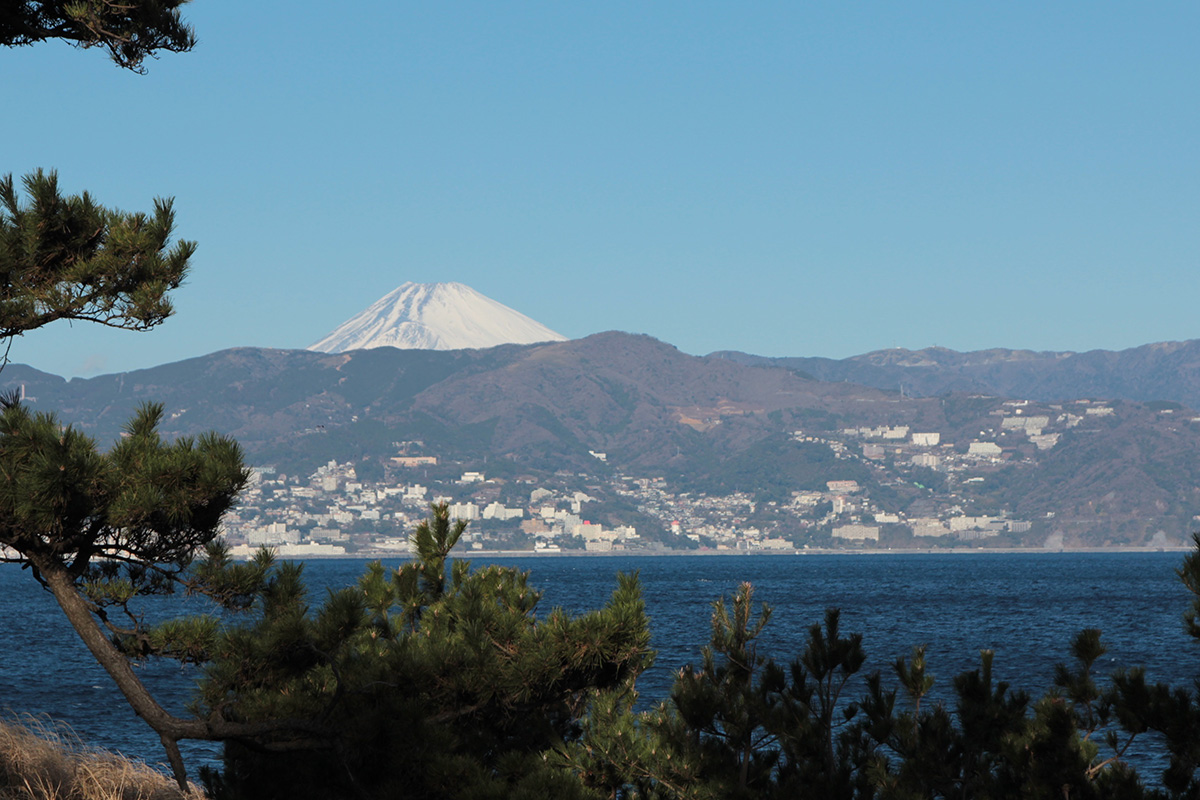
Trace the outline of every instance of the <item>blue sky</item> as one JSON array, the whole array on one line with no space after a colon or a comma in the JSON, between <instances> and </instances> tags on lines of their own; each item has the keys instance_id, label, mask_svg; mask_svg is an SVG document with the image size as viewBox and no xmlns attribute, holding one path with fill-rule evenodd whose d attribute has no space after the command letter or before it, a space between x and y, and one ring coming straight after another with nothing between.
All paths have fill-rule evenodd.
<instances>
[{"instance_id":1,"label":"blue sky","mask_svg":"<svg viewBox=\"0 0 1200 800\"><path fill-rule=\"evenodd\" d=\"M844 356L889 347L1112 349L1200 336L1195 308L1200 292L1200 7L1193 4L1039 3L442 3L195 0L185 12L201 42L191 54L161 56L142 77L115 68L102 52L53 43L0 52L1 173L54 168L64 188L128 210L150 209L153 196L175 197L179 236L200 242L189 283L176 294L177 315L152 333L136 334L61 323L15 342L12 358L66 376L137 369L236 346L305 347L404 281L461 281L573 338L612 329L647 333L695 354L731 348L766 355Z\"/></svg>"}]
</instances>

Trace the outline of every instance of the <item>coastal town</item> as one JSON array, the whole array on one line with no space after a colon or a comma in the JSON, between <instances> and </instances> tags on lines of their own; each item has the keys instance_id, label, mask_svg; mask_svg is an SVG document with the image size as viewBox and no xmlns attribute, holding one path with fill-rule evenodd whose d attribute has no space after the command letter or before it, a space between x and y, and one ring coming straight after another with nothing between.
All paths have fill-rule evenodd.
<instances>
[{"instance_id":1,"label":"coastal town","mask_svg":"<svg viewBox=\"0 0 1200 800\"><path fill-rule=\"evenodd\" d=\"M993 424L968 441L948 441L942 432L914 430L904 425L847 428L830 432L791 431L791 446L827 449L832 456L830 475L845 473L838 465L853 465L866 480L834 478L789 492L785 498L765 500L743 490L720 494L676 490L668 479L606 472L496 477L481 469L441 463L438 454L413 455L422 442L396 443L399 454L362 475L364 465L332 460L308 474L282 474L270 465L255 467L240 504L226 518L225 537L236 556L246 557L264 545L287 557L378 556L407 554L411 529L427 516L431 504L447 503L451 518L468 522L461 547L467 551L545 553L660 553L698 551L789 552L817 549L967 546L1018 540L1040 520L1016 518L1010 510L979 502L980 490L1003 468L1031 463L1036 454L1053 449L1066 431L1099 422L1114 413L1112 406L1088 401L1040 406L1016 399L1004 402L989 416ZM599 467L609 454L592 452Z\"/></svg>"}]
</instances>

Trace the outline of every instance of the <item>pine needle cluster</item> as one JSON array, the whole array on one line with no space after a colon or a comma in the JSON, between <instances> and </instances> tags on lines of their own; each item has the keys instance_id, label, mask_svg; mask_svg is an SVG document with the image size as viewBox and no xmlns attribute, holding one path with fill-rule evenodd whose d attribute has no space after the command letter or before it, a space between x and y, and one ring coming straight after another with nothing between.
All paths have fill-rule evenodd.
<instances>
[{"instance_id":1,"label":"pine needle cluster","mask_svg":"<svg viewBox=\"0 0 1200 800\"><path fill-rule=\"evenodd\" d=\"M61 40L82 48L101 47L107 50L114 63L121 67L137 72L144 71L143 63L147 57L154 57L159 51L186 52L194 47L196 39L191 27L183 22L179 8L189 0L6 0L0 18L0 46L24 46L51 40Z\"/></svg>"},{"instance_id":2,"label":"pine needle cluster","mask_svg":"<svg viewBox=\"0 0 1200 800\"><path fill-rule=\"evenodd\" d=\"M22 182L27 200L22 198L11 175L0 178L0 339L8 339L58 320L83 320L128 330L149 330L173 313L168 294L183 282L196 243L188 241L171 242L175 222L171 200L156 199L154 214L121 212L97 204L86 191L79 195L62 195L55 173L38 170L24 177Z\"/></svg>"}]
</instances>

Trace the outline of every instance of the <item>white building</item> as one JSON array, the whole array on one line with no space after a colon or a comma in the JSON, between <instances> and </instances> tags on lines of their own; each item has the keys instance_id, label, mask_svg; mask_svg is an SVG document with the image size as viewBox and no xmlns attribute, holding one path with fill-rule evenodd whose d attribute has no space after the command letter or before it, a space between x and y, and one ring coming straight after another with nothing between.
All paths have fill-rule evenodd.
<instances>
[{"instance_id":1,"label":"white building","mask_svg":"<svg viewBox=\"0 0 1200 800\"><path fill-rule=\"evenodd\" d=\"M864 541L878 541L880 530L879 526L872 526L855 524L834 527L831 534L836 538Z\"/></svg>"},{"instance_id":2,"label":"white building","mask_svg":"<svg viewBox=\"0 0 1200 800\"><path fill-rule=\"evenodd\" d=\"M1029 440L1040 450L1048 450L1052 448L1058 443L1060 436L1057 432L1052 434L1030 435Z\"/></svg>"},{"instance_id":3,"label":"white building","mask_svg":"<svg viewBox=\"0 0 1200 800\"><path fill-rule=\"evenodd\" d=\"M885 455L884 447L882 445L869 443L862 445L862 454L864 458L871 459L882 459Z\"/></svg>"},{"instance_id":4,"label":"white building","mask_svg":"<svg viewBox=\"0 0 1200 800\"><path fill-rule=\"evenodd\" d=\"M1049 425L1049 416L1013 416L1003 418L1001 422L1002 429L1015 430L1022 430L1030 434L1036 435Z\"/></svg>"},{"instance_id":5,"label":"white building","mask_svg":"<svg viewBox=\"0 0 1200 800\"><path fill-rule=\"evenodd\" d=\"M484 508L482 514L483 519L496 519L500 520L521 519L524 517L524 509L511 509L504 506L498 502L493 502Z\"/></svg>"},{"instance_id":6,"label":"white building","mask_svg":"<svg viewBox=\"0 0 1200 800\"><path fill-rule=\"evenodd\" d=\"M337 545L306 542L307 543L286 544L275 547L275 553L278 557L287 558L326 557L345 555L346 551L344 547Z\"/></svg>"},{"instance_id":7,"label":"white building","mask_svg":"<svg viewBox=\"0 0 1200 800\"><path fill-rule=\"evenodd\" d=\"M950 517L949 522L950 531L958 533L966 531L980 530L995 533L1006 530L1008 526L1006 521L998 517L986 516L964 516Z\"/></svg>"},{"instance_id":8,"label":"white building","mask_svg":"<svg viewBox=\"0 0 1200 800\"><path fill-rule=\"evenodd\" d=\"M468 521L479 519L480 515L480 509L475 503L455 503L449 506L449 515L451 519L463 520Z\"/></svg>"},{"instance_id":9,"label":"white building","mask_svg":"<svg viewBox=\"0 0 1200 800\"><path fill-rule=\"evenodd\" d=\"M936 518L913 518L910 523L914 537L938 537L945 536L950 534L950 529L946 525Z\"/></svg>"},{"instance_id":10,"label":"white building","mask_svg":"<svg viewBox=\"0 0 1200 800\"><path fill-rule=\"evenodd\" d=\"M767 538L760 541L759 545L762 549L769 550L791 550L795 549L795 545L789 540L781 538Z\"/></svg>"},{"instance_id":11,"label":"white building","mask_svg":"<svg viewBox=\"0 0 1200 800\"><path fill-rule=\"evenodd\" d=\"M613 530L619 539L626 540L634 540L639 538L639 537L634 526L619 526L613 529Z\"/></svg>"},{"instance_id":12,"label":"white building","mask_svg":"<svg viewBox=\"0 0 1200 800\"><path fill-rule=\"evenodd\" d=\"M276 522L247 532L247 544L252 547L281 545L298 543L300 539L299 531L289 531L285 524Z\"/></svg>"},{"instance_id":13,"label":"white building","mask_svg":"<svg viewBox=\"0 0 1200 800\"><path fill-rule=\"evenodd\" d=\"M820 494L815 492L793 492L792 496L794 504L800 506L813 507L820 503L822 498Z\"/></svg>"}]
</instances>

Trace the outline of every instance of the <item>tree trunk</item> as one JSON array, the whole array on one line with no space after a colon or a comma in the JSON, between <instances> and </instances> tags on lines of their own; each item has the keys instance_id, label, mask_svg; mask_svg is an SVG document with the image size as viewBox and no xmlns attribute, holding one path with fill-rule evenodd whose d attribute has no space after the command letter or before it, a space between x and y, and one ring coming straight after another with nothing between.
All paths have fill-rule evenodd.
<instances>
[{"instance_id":1,"label":"tree trunk","mask_svg":"<svg viewBox=\"0 0 1200 800\"><path fill-rule=\"evenodd\" d=\"M174 716L163 708L140 680L129 661L118 649L99 625L79 591L70 572L58 561L26 555L30 562L39 572L72 626L101 666L105 669L134 711L160 736L175 777L181 788L186 790L186 771L177 743L184 739L253 741L268 749L281 750L317 748L330 745L329 733L312 720L281 719L258 722L241 722L216 719L187 719Z\"/></svg>"},{"instance_id":2,"label":"tree trunk","mask_svg":"<svg viewBox=\"0 0 1200 800\"><path fill-rule=\"evenodd\" d=\"M147 722L162 740L176 779L182 789L186 789L186 771L177 747L180 738L209 738L195 735L204 732L204 725L198 720L186 720L172 716L158 703L134 671L129 661L105 635L78 590L72 577L63 566L52 562L34 563L70 623L98 662L110 676L136 714Z\"/></svg>"}]
</instances>

